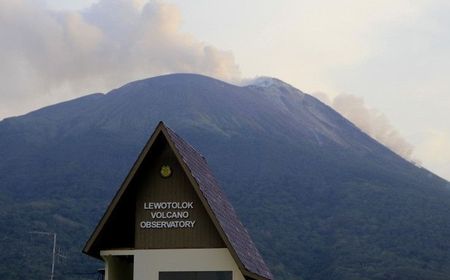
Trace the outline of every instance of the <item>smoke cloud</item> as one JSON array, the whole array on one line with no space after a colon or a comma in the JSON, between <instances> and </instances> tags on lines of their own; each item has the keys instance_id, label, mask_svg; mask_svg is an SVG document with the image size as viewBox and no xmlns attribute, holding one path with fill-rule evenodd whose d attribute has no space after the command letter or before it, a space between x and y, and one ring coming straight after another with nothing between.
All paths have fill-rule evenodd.
<instances>
[{"instance_id":1,"label":"smoke cloud","mask_svg":"<svg viewBox=\"0 0 450 280\"><path fill-rule=\"evenodd\" d=\"M341 94L331 99L327 94L320 92L314 94L318 99L332 107L341 114L352 122L359 128L370 136L389 148L396 153L406 159L412 161L413 146L404 139L400 134L390 123L386 116L373 108L368 108L365 103L363 98L348 94Z\"/></svg>"},{"instance_id":2,"label":"smoke cloud","mask_svg":"<svg viewBox=\"0 0 450 280\"><path fill-rule=\"evenodd\" d=\"M155 75L179 72L192 72L204 74L229 81L237 80L240 75L239 69L231 53L216 49L179 30L181 15L175 6L157 1L103 0L82 11L47 11L39 0L16 0L14 1L0 1L0 54L2 63L0 65L0 118L19 113L23 113L31 109L88 93L108 90L130 81Z\"/></svg>"}]
</instances>

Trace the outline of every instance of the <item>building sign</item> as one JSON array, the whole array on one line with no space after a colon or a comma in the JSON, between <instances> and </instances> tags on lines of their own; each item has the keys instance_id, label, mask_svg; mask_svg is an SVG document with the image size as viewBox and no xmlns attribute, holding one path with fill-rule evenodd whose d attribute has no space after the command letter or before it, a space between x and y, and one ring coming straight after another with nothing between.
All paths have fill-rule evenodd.
<instances>
[{"instance_id":1,"label":"building sign","mask_svg":"<svg viewBox=\"0 0 450 280\"><path fill-rule=\"evenodd\" d=\"M194 228L196 221L191 218L191 212L194 207L194 201L186 201L182 202L144 202L143 208L148 214L149 220L144 220L139 222L140 229L166 229L189 228Z\"/></svg>"}]
</instances>

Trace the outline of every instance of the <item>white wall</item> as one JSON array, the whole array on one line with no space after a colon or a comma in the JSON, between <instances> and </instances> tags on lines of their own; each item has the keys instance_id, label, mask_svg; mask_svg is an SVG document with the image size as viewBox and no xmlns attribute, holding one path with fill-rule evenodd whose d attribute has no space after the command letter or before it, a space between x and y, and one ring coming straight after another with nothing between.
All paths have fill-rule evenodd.
<instances>
[{"instance_id":1,"label":"white wall","mask_svg":"<svg viewBox=\"0 0 450 280\"><path fill-rule=\"evenodd\" d=\"M159 271L233 271L233 280L245 280L237 265L229 252L227 248L217 248L215 249L164 249L142 250L114 250L100 251L106 263L106 268L114 263L108 263L109 256L130 255L134 255L134 280L158 280ZM105 280L115 280L106 278Z\"/></svg>"}]
</instances>

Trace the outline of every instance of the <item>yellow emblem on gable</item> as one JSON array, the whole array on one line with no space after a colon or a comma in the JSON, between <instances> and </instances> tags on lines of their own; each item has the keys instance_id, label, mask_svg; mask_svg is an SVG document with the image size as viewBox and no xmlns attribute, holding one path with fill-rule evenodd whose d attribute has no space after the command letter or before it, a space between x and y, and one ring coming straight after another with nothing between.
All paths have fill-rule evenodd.
<instances>
[{"instance_id":1,"label":"yellow emblem on gable","mask_svg":"<svg viewBox=\"0 0 450 280\"><path fill-rule=\"evenodd\" d=\"M161 168L160 173L163 178L165 178L169 177L172 173L172 171L169 165L165 165L161 166Z\"/></svg>"}]
</instances>

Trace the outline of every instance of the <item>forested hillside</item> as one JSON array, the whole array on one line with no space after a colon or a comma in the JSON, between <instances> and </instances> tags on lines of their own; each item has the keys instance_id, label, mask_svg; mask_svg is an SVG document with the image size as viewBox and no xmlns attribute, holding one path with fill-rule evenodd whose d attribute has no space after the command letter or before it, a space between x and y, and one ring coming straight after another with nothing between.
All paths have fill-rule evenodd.
<instances>
[{"instance_id":1,"label":"forested hillside","mask_svg":"<svg viewBox=\"0 0 450 280\"><path fill-rule=\"evenodd\" d=\"M316 99L276 79L264 85L235 86L203 76L187 74L175 74L133 82L106 94L96 94L41 109L23 116L6 119L0 122L0 222L0 273L2 279L46 279L50 273L52 237L30 232L35 231L55 232L62 257L58 258L55 279L96 279L95 272L102 265L81 254L82 247L156 125L161 120L189 142L206 157L215 174L278 280L282 279L448 279L450 274L450 187L448 182L404 160L365 134L333 110Z\"/></svg>"}]
</instances>

